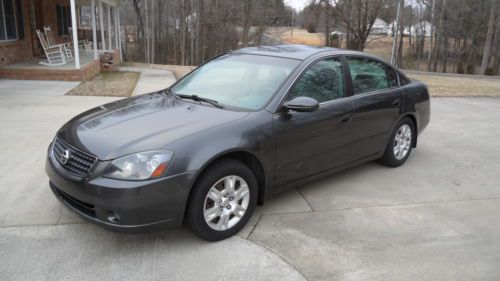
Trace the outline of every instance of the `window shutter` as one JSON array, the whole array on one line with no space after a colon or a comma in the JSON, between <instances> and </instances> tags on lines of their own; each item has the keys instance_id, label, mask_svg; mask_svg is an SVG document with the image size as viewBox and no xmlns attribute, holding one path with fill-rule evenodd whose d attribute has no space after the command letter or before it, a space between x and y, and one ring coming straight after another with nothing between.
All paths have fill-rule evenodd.
<instances>
[{"instance_id":1,"label":"window shutter","mask_svg":"<svg viewBox=\"0 0 500 281\"><path fill-rule=\"evenodd\" d=\"M67 28L71 26L71 19L72 21L71 16L70 7L69 5L67 6L66 7L67 21L66 26L66 30L67 30L66 34L69 34L69 29ZM77 32L74 28L73 31L73 32Z\"/></svg>"},{"instance_id":2,"label":"window shutter","mask_svg":"<svg viewBox=\"0 0 500 281\"><path fill-rule=\"evenodd\" d=\"M56 12L57 24L58 34L59 36L63 35L62 19L62 15L61 6L57 4L56 5Z\"/></svg>"},{"instance_id":3,"label":"window shutter","mask_svg":"<svg viewBox=\"0 0 500 281\"><path fill-rule=\"evenodd\" d=\"M22 1L20 0L16 0L16 12L17 20L18 38L19 40L23 40L24 38L24 22L22 8Z\"/></svg>"},{"instance_id":4,"label":"window shutter","mask_svg":"<svg viewBox=\"0 0 500 281\"><path fill-rule=\"evenodd\" d=\"M4 24L4 20L3 5L3 0L0 0L0 40L6 40L5 28Z\"/></svg>"},{"instance_id":5,"label":"window shutter","mask_svg":"<svg viewBox=\"0 0 500 281\"><path fill-rule=\"evenodd\" d=\"M13 40L17 39L15 13L14 2L11 0L4 0L3 3L3 18L5 25L6 35L6 39L9 40Z\"/></svg>"}]
</instances>

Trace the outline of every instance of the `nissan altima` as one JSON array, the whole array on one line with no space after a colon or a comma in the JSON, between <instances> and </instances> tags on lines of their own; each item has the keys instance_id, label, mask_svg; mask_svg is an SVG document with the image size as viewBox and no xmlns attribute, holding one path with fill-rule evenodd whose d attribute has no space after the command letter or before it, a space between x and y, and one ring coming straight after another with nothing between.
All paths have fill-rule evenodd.
<instances>
[{"instance_id":1,"label":"nissan altima","mask_svg":"<svg viewBox=\"0 0 500 281\"><path fill-rule=\"evenodd\" d=\"M368 161L377 160L387 166L396 167L405 163L430 118L430 105L428 89L423 83L409 79L399 70L379 59L365 53L338 49L290 45L244 48L221 55L202 65L166 90L120 100L91 109L74 117L60 129L49 146L46 167L53 193L69 208L90 221L111 229L133 232L186 225L200 237L212 241L224 239L238 232L248 221L257 204L261 204L269 197L284 190Z\"/></svg>"}]
</instances>

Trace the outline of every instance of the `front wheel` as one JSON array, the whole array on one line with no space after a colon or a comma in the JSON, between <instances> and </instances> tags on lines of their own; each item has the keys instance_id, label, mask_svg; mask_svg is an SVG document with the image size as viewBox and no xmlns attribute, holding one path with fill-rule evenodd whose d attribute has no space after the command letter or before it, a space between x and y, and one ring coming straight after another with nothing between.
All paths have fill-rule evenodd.
<instances>
[{"instance_id":1,"label":"front wheel","mask_svg":"<svg viewBox=\"0 0 500 281\"><path fill-rule=\"evenodd\" d=\"M416 137L415 131L415 127L412 120L406 116L397 124L390 138L383 156L379 161L383 164L392 167L396 167L400 166L405 163L409 156L411 152L415 137Z\"/></svg>"},{"instance_id":2,"label":"front wheel","mask_svg":"<svg viewBox=\"0 0 500 281\"><path fill-rule=\"evenodd\" d=\"M252 214L257 202L257 182L253 173L247 166L240 162L235 160L223 160L212 165L202 174L193 188L190 199L187 211L187 223L194 233L203 238L210 241L216 241L224 239L233 235L243 228Z\"/></svg>"}]
</instances>

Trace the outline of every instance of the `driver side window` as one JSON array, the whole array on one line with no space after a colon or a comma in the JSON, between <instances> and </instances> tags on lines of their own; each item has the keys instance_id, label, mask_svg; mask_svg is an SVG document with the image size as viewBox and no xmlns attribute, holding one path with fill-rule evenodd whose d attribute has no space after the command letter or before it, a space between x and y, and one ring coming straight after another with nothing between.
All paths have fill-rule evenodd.
<instances>
[{"instance_id":1,"label":"driver side window","mask_svg":"<svg viewBox=\"0 0 500 281\"><path fill-rule=\"evenodd\" d=\"M345 96L344 74L343 71L342 64L339 58L328 58L315 63L306 70L291 89L287 99L288 100L301 96L309 97L315 99L320 103L341 98Z\"/></svg>"}]
</instances>

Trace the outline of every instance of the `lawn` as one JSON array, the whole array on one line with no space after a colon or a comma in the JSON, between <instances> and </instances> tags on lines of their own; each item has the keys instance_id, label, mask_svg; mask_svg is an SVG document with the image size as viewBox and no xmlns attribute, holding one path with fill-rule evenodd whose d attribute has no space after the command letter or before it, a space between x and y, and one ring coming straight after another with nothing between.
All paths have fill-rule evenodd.
<instances>
[{"instance_id":1,"label":"lawn","mask_svg":"<svg viewBox=\"0 0 500 281\"><path fill-rule=\"evenodd\" d=\"M407 74L410 78L422 81L428 85L431 96L442 97L500 97L500 79L490 78L492 79L482 78L476 78L468 76L443 76L432 74L414 73L408 72Z\"/></svg>"},{"instance_id":2,"label":"lawn","mask_svg":"<svg viewBox=\"0 0 500 281\"><path fill-rule=\"evenodd\" d=\"M117 71L112 71L110 72L103 72L91 79L83 82L66 94L67 95L92 96L101 96L124 97L130 97L141 74L137 72Z\"/></svg>"}]
</instances>

